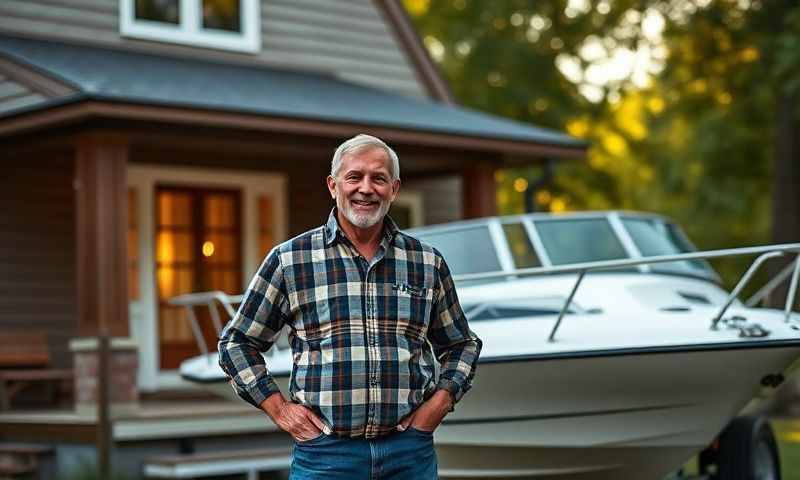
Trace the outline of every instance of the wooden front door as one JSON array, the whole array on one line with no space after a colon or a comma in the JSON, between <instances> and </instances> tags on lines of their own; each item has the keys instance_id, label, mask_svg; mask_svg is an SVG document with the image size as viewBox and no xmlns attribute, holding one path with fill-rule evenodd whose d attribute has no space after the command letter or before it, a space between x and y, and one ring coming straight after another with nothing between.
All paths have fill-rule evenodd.
<instances>
[{"instance_id":1,"label":"wooden front door","mask_svg":"<svg viewBox=\"0 0 800 480\"><path fill-rule=\"evenodd\" d=\"M158 298L158 323L161 370L177 369L182 361L200 353L185 307L175 307L166 302L171 298L181 294L217 290L230 294L242 294L242 272L241 193L236 190L227 190L157 185L155 195L155 215L156 275ZM196 307L195 311L209 352L216 351L217 332L205 307Z\"/></svg>"}]
</instances>

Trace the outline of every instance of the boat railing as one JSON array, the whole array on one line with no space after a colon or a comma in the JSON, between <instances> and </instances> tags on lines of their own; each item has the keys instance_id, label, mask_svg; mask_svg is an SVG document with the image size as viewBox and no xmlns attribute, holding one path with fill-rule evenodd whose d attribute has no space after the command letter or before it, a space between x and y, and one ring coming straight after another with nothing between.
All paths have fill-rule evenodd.
<instances>
[{"instance_id":1,"label":"boat railing","mask_svg":"<svg viewBox=\"0 0 800 480\"><path fill-rule=\"evenodd\" d=\"M800 243L792 243L730 249L714 250L637 258L575 263L569 265L527 268L503 271L455 275L454 280L459 282L516 277L576 273L577 277L570 293L563 305L548 338L549 343L555 341L555 335L586 273L607 270L611 270L640 265L760 254L742 276L712 320L710 329L715 330L726 312L763 263L771 259L784 256L788 253L795 253L795 259L767 283L746 302L748 306L754 305L764 298L791 274L791 279L785 305L785 322L789 321L795 299L800 273L800 254ZM219 290L179 295L168 300L171 305L186 307L193 334L203 355L207 355L208 351L194 307L204 305L208 307L213 325L219 334L223 328L215 302L221 304L231 319L236 312L233 306L242 302L244 295L229 295Z\"/></svg>"},{"instance_id":2,"label":"boat railing","mask_svg":"<svg viewBox=\"0 0 800 480\"><path fill-rule=\"evenodd\" d=\"M454 275L454 281L462 282L515 277L576 273L577 277L570 293L563 305L548 338L548 342L553 342L558 329L586 273L642 265L680 261L695 260L760 254L753 262L737 283L711 322L711 329L715 330L727 310L763 263L771 259L783 256L788 253L795 253L795 259L751 298L748 303L755 298L755 304L766 296L791 274L791 279L785 302L785 322L789 321L795 300L798 281L800 274L800 262L798 258L800 251L800 243L794 243L740 248L714 250L637 258L575 263L569 265L526 268L504 271Z\"/></svg>"}]
</instances>

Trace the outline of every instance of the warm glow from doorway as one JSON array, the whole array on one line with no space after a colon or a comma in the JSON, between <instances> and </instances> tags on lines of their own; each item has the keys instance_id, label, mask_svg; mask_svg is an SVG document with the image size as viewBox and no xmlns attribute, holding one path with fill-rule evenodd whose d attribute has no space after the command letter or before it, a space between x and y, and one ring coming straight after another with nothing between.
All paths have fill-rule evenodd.
<instances>
[{"instance_id":1,"label":"warm glow from doorway","mask_svg":"<svg viewBox=\"0 0 800 480\"><path fill-rule=\"evenodd\" d=\"M205 241L202 247L202 252L204 256L209 257L213 255L215 251L215 247L212 241Z\"/></svg>"}]
</instances>

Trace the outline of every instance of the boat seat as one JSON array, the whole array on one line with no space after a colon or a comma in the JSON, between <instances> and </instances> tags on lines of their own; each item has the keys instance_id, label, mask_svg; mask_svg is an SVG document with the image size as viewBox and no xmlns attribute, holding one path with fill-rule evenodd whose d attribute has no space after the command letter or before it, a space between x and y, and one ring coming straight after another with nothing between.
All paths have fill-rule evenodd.
<instances>
[{"instance_id":1,"label":"boat seat","mask_svg":"<svg viewBox=\"0 0 800 480\"><path fill-rule=\"evenodd\" d=\"M145 478L190 478L237 474L246 474L248 480L257 480L259 472L288 470L291 463L291 448L266 448L264 449L252 449L222 452L183 454L160 456L146 459L143 466Z\"/></svg>"}]
</instances>

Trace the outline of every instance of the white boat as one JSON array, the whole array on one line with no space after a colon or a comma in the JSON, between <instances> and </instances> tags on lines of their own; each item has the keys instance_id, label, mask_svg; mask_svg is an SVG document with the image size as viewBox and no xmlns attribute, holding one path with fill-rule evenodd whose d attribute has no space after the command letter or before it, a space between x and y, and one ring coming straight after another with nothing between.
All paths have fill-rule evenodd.
<instances>
[{"instance_id":1,"label":"white boat","mask_svg":"<svg viewBox=\"0 0 800 480\"><path fill-rule=\"evenodd\" d=\"M752 308L735 298L765 260L800 253L800 243L697 252L676 225L657 215L623 212L588 212L554 216L546 214L486 218L418 229L410 233L440 249L456 278L459 296L472 328L485 343L472 389L438 429L435 436L441 477L568 479L660 479L703 450L704 466L717 463L718 478L725 479L727 469L751 469L753 478L780 479L775 444L767 425L756 417L733 420L764 385L773 386L780 382L782 372L800 355L800 315L791 311L800 265L794 261L748 303L752 305L787 277L791 277L786 309ZM180 375L228 397L236 398L212 352L183 362ZM738 255L758 256L732 292L727 292L706 259ZM291 355L285 342L264 356L285 393L291 370ZM172 302L189 307L220 301L231 316L240 298L214 292L177 297ZM745 445L750 455L730 455L732 445ZM707 449L727 425L720 448Z\"/></svg>"}]
</instances>

